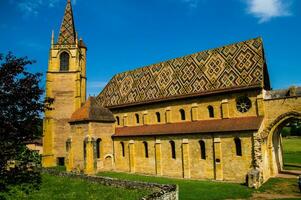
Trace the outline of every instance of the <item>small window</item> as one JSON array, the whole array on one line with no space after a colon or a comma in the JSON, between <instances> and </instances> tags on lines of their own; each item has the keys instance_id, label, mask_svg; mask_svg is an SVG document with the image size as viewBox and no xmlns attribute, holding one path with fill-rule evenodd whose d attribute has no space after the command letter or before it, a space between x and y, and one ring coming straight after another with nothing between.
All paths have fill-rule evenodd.
<instances>
[{"instance_id":1,"label":"small window","mask_svg":"<svg viewBox=\"0 0 301 200\"><path fill-rule=\"evenodd\" d=\"M145 157L148 158L149 157L148 152L148 144L145 140L143 143L144 145Z\"/></svg>"},{"instance_id":2,"label":"small window","mask_svg":"<svg viewBox=\"0 0 301 200\"><path fill-rule=\"evenodd\" d=\"M84 160L86 160L86 152L87 154L86 149L86 139L83 143L83 150L84 156Z\"/></svg>"},{"instance_id":3,"label":"small window","mask_svg":"<svg viewBox=\"0 0 301 200\"><path fill-rule=\"evenodd\" d=\"M67 139L66 144L66 152L69 152L71 148L71 139Z\"/></svg>"},{"instance_id":4,"label":"small window","mask_svg":"<svg viewBox=\"0 0 301 200\"><path fill-rule=\"evenodd\" d=\"M201 159L204 159L205 161L206 157L206 151L205 142L202 140L199 141L200 149Z\"/></svg>"},{"instance_id":5,"label":"small window","mask_svg":"<svg viewBox=\"0 0 301 200\"><path fill-rule=\"evenodd\" d=\"M65 158L63 157L58 157L57 160L57 164L60 166L64 166L65 164Z\"/></svg>"},{"instance_id":6,"label":"small window","mask_svg":"<svg viewBox=\"0 0 301 200\"><path fill-rule=\"evenodd\" d=\"M125 151L124 142L120 142L121 148L121 152L123 157L125 157Z\"/></svg>"},{"instance_id":7,"label":"small window","mask_svg":"<svg viewBox=\"0 0 301 200\"><path fill-rule=\"evenodd\" d=\"M174 141L170 141L171 153L171 155L172 159L176 159L175 145L175 142Z\"/></svg>"},{"instance_id":8,"label":"small window","mask_svg":"<svg viewBox=\"0 0 301 200\"><path fill-rule=\"evenodd\" d=\"M214 118L214 109L210 104L208 107L209 118Z\"/></svg>"},{"instance_id":9,"label":"small window","mask_svg":"<svg viewBox=\"0 0 301 200\"><path fill-rule=\"evenodd\" d=\"M157 122L160 123L161 121L161 117L159 112L156 112L156 114Z\"/></svg>"},{"instance_id":10,"label":"small window","mask_svg":"<svg viewBox=\"0 0 301 200\"><path fill-rule=\"evenodd\" d=\"M242 156L242 150L241 141L237 136L234 140L236 149L236 155L238 156Z\"/></svg>"},{"instance_id":11,"label":"small window","mask_svg":"<svg viewBox=\"0 0 301 200\"><path fill-rule=\"evenodd\" d=\"M116 117L117 125L120 125L120 119L117 115Z\"/></svg>"},{"instance_id":12,"label":"small window","mask_svg":"<svg viewBox=\"0 0 301 200\"><path fill-rule=\"evenodd\" d=\"M97 158L98 160L101 156L101 141L102 141L99 137L96 141L96 150Z\"/></svg>"},{"instance_id":13,"label":"small window","mask_svg":"<svg viewBox=\"0 0 301 200\"><path fill-rule=\"evenodd\" d=\"M69 54L66 52L62 52L60 55L60 71L68 71L69 69Z\"/></svg>"},{"instance_id":14,"label":"small window","mask_svg":"<svg viewBox=\"0 0 301 200\"><path fill-rule=\"evenodd\" d=\"M140 123L140 119L139 114L135 114L136 122L136 124L139 124Z\"/></svg>"},{"instance_id":15,"label":"small window","mask_svg":"<svg viewBox=\"0 0 301 200\"><path fill-rule=\"evenodd\" d=\"M184 109L180 109L179 111L181 116L181 120L183 121L186 120L185 112Z\"/></svg>"}]
</instances>

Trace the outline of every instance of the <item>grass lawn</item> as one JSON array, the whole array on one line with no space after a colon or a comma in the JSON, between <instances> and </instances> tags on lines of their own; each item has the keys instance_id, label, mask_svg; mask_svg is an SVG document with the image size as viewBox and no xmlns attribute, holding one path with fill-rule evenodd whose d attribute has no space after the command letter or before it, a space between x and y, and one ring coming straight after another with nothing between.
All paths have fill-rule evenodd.
<instances>
[{"instance_id":1,"label":"grass lawn","mask_svg":"<svg viewBox=\"0 0 301 200\"><path fill-rule=\"evenodd\" d=\"M297 179L293 179L273 178L266 182L259 190L250 189L246 186L238 184L233 183L217 182L213 181L191 180L177 179L158 177L147 176L130 174L126 173L108 172L102 172L97 175L129 180L133 180L140 181L160 183L167 184L177 184L179 187L179 195L180 199L186 200L190 200L194 199L198 200L200 199L204 200L208 199L212 200L216 199L242 199L251 198L252 196L257 194L274 195L280 194L293 195L295 196L300 195L300 200L301 198L297 185Z\"/></svg>"},{"instance_id":2,"label":"grass lawn","mask_svg":"<svg viewBox=\"0 0 301 200\"><path fill-rule=\"evenodd\" d=\"M177 184L179 187L179 195L180 199L186 200L195 199L219 199L240 198L246 198L251 197L253 190L248 188L245 186L239 184L219 182L210 181L188 180L167 178L138 175L129 174L125 173L109 172L102 172L97 175L130 180L143 181L148 182L152 182L166 184Z\"/></svg>"},{"instance_id":3,"label":"grass lawn","mask_svg":"<svg viewBox=\"0 0 301 200\"><path fill-rule=\"evenodd\" d=\"M286 169L290 169L301 170L301 137L296 137L298 138L283 138L283 148L284 154L283 152L284 160L284 168Z\"/></svg>"},{"instance_id":4,"label":"grass lawn","mask_svg":"<svg viewBox=\"0 0 301 200\"><path fill-rule=\"evenodd\" d=\"M137 190L132 190L120 188L116 188L88 182L83 180L76 179L65 177L61 177L45 174L43 174L42 179L43 181L40 190L26 195L23 193L14 191L12 195L7 198L10 200L22 199L35 200L44 200L69 199L84 200L88 199L99 200L115 200L123 199L132 200L136 200L142 197L151 193L151 191Z\"/></svg>"}]
</instances>

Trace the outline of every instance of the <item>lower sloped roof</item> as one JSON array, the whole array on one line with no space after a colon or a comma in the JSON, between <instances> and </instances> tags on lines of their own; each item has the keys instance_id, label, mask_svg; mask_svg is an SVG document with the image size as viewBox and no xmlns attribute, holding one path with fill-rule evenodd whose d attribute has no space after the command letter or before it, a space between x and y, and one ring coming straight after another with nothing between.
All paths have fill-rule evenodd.
<instances>
[{"instance_id":1,"label":"lower sloped roof","mask_svg":"<svg viewBox=\"0 0 301 200\"><path fill-rule=\"evenodd\" d=\"M116 127L114 137L137 136L145 136L168 135L188 134L205 133L227 132L244 131L256 131L259 129L263 119L262 117L244 117L240 118L220 119L208 120L204 120L189 122L170 123L164 124L147 125L128 127Z\"/></svg>"}]
</instances>

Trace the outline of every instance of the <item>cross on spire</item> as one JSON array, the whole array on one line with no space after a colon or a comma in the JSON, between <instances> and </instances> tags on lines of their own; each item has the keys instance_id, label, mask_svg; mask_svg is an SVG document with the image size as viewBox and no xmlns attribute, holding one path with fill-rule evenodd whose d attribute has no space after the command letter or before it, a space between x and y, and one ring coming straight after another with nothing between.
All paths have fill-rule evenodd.
<instances>
[{"instance_id":1,"label":"cross on spire","mask_svg":"<svg viewBox=\"0 0 301 200\"><path fill-rule=\"evenodd\" d=\"M74 23L72 8L71 1L69 0L67 0L67 4L65 10L63 21L61 26L57 44L66 45L71 45L76 44L76 35Z\"/></svg>"}]
</instances>

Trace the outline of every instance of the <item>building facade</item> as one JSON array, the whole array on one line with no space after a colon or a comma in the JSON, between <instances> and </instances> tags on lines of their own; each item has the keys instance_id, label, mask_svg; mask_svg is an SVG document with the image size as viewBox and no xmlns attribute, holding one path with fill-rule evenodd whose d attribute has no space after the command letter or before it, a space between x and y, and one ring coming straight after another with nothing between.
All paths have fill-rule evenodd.
<instances>
[{"instance_id":1,"label":"building facade","mask_svg":"<svg viewBox=\"0 0 301 200\"><path fill-rule=\"evenodd\" d=\"M45 113L43 147L43 166L48 167L59 165L66 165L68 171L77 171L89 174L109 170L172 177L198 179L207 179L244 182L254 174L258 185L282 170L282 151L280 129L292 119L301 119L301 88L295 87L277 91L271 90L269 76L265 59L262 38L257 38L178 58L115 75L97 97L91 97L86 100L86 46L82 40L78 40L75 30L71 4L68 0L60 33L56 44L52 38L46 86L46 96L54 99L53 109Z\"/></svg>"}]
</instances>

